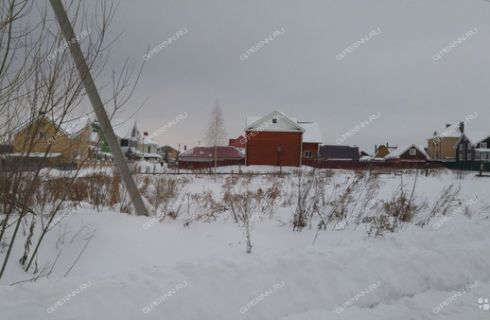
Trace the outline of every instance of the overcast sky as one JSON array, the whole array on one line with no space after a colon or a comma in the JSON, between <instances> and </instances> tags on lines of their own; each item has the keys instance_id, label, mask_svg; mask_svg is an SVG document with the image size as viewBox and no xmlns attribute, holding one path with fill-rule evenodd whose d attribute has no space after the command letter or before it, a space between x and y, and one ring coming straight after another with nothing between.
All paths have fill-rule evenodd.
<instances>
[{"instance_id":1,"label":"overcast sky","mask_svg":"<svg viewBox=\"0 0 490 320\"><path fill-rule=\"evenodd\" d=\"M134 62L142 62L144 54L181 30L187 32L151 56L147 62L133 100L135 106L147 98L145 106L136 116L141 130L153 132L186 111L187 117L155 139L162 144L195 146L203 138L211 109L218 98L223 111L229 136L233 137L243 133L246 116L262 115L276 109L303 121L317 121L321 126L324 144L333 144L345 133L374 114L381 116L344 142L371 151L374 145L387 142L400 145L415 143L424 145L433 132L443 130L445 124L462 120L468 115L477 113L478 117L465 125L473 137L490 133L490 69L490 2L483 0L340 0L336 1L320 0L191 0L121 0L111 32L123 34L112 48L111 67L117 68L122 59L129 57ZM276 37L246 59L240 58L247 50L267 37L271 37L276 30ZM372 31L377 33L339 60L339 53ZM471 35L436 60L433 56L470 31Z\"/></svg>"}]
</instances>

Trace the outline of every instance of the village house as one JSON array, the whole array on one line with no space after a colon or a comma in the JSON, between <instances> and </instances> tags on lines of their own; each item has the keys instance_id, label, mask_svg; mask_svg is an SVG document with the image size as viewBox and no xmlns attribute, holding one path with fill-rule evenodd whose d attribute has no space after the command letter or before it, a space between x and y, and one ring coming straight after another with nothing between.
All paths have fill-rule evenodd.
<instances>
[{"instance_id":1,"label":"village house","mask_svg":"<svg viewBox=\"0 0 490 320\"><path fill-rule=\"evenodd\" d=\"M157 152L158 147L158 143L157 143L153 140L151 138L148 133L149 132L144 132L142 141L139 147L139 149L142 153L142 157L146 160L160 161L162 159L161 155Z\"/></svg>"},{"instance_id":2,"label":"village house","mask_svg":"<svg viewBox=\"0 0 490 320\"><path fill-rule=\"evenodd\" d=\"M385 160L391 162L416 162L423 163L427 162L430 158L426 152L423 147L413 144L405 147L401 147L391 151L388 155L385 156Z\"/></svg>"},{"instance_id":3,"label":"village house","mask_svg":"<svg viewBox=\"0 0 490 320\"><path fill-rule=\"evenodd\" d=\"M39 117L26 121L22 124L14 131L13 147L13 153L8 156L12 158L27 156L34 161L44 159L43 162L48 165L62 166L69 165L79 165L90 156L89 149L92 134L92 130L90 125L91 121L88 117L83 117L71 120L64 121L60 124L56 123L60 120L50 118L44 115L40 115Z\"/></svg>"},{"instance_id":4,"label":"village house","mask_svg":"<svg viewBox=\"0 0 490 320\"><path fill-rule=\"evenodd\" d=\"M320 130L317 124L312 122L299 122L295 119L287 116L283 113L278 111L274 111L262 117L248 117L245 130L246 135L243 140L246 142L246 165L264 165L287 166L300 166L303 159L314 159L318 157L318 150L321 143L321 135Z\"/></svg>"},{"instance_id":5,"label":"village house","mask_svg":"<svg viewBox=\"0 0 490 320\"><path fill-rule=\"evenodd\" d=\"M432 160L449 161L455 161L457 157L457 145L464 133L464 122L460 122L457 124L447 124L445 130L440 133L434 132L433 137L429 138L427 144L427 148L428 154Z\"/></svg>"},{"instance_id":6,"label":"village house","mask_svg":"<svg viewBox=\"0 0 490 320\"><path fill-rule=\"evenodd\" d=\"M473 144L466 134L463 134L456 146L456 162L469 161L490 162L490 150L489 146L490 142L490 135L484 138L479 140Z\"/></svg>"},{"instance_id":7,"label":"village house","mask_svg":"<svg viewBox=\"0 0 490 320\"><path fill-rule=\"evenodd\" d=\"M390 146L388 142L384 145L375 146L375 150L374 159L385 159L385 157L389 155L389 154L397 149L397 147L395 146Z\"/></svg>"},{"instance_id":8,"label":"village house","mask_svg":"<svg viewBox=\"0 0 490 320\"><path fill-rule=\"evenodd\" d=\"M475 156L475 160L477 161L486 162L490 162L490 136L487 136L474 144Z\"/></svg>"},{"instance_id":9,"label":"village house","mask_svg":"<svg viewBox=\"0 0 490 320\"><path fill-rule=\"evenodd\" d=\"M214 167L215 161L215 146L208 147L198 146L185 151L179 154L178 163L179 168L196 169ZM236 148L228 146L216 146L216 161L218 166L231 165L239 165L244 164L244 155Z\"/></svg>"},{"instance_id":10,"label":"village house","mask_svg":"<svg viewBox=\"0 0 490 320\"><path fill-rule=\"evenodd\" d=\"M115 120L111 121L113 128L115 133L118 138L120 145L122 151L128 159L132 160L141 159L144 153L140 150L143 138L138 128L136 120L132 119L128 120Z\"/></svg>"},{"instance_id":11,"label":"village house","mask_svg":"<svg viewBox=\"0 0 490 320\"><path fill-rule=\"evenodd\" d=\"M157 148L157 153L161 155L162 158L165 163L175 163L178 159L178 155L179 153L177 149L172 147L168 145L166 145Z\"/></svg>"},{"instance_id":12,"label":"village house","mask_svg":"<svg viewBox=\"0 0 490 320\"><path fill-rule=\"evenodd\" d=\"M467 135L463 133L460 138L458 142L456 144L456 160L457 162L466 161L473 161L475 158L475 149L471 141L467 136Z\"/></svg>"}]
</instances>

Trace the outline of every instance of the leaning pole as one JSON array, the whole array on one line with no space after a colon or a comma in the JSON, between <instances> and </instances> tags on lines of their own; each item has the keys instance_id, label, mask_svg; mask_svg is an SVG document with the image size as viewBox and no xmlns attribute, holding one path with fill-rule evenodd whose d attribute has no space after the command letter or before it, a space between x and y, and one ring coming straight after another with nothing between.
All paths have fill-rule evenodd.
<instances>
[{"instance_id":1,"label":"leaning pole","mask_svg":"<svg viewBox=\"0 0 490 320\"><path fill-rule=\"evenodd\" d=\"M72 27L62 3L61 0L49 0L61 29L61 31L69 47L73 59L77 67L80 76L103 133L109 145L117 167L130 196L133 205L137 215L148 215L148 212L144 204L140 194L130 172L128 165L120 147L117 139L91 74Z\"/></svg>"}]
</instances>

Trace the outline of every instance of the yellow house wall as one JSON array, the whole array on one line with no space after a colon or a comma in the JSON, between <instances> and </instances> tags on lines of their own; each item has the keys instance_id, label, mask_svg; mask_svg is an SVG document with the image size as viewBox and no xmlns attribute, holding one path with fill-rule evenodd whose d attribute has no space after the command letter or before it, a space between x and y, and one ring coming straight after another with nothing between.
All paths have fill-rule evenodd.
<instances>
[{"instance_id":1,"label":"yellow house wall","mask_svg":"<svg viewBox=\"0 0 490 320\"><path fill-rule=\"evenodd\" d=\"M447 138L432 138L428 140L428 151L429 155L432 159L443 160L456 159L456 150L455 146L459 139L460 138L455 138L451 137L451 138L445 137Z\"/></svg>"},{"instance_id":2,"label":"yellow house wall","mask_svg":"<svg viewBox=\"0 0 490 320\"><path fill-rule=\"evenodd\" d=\"M56 158L56 164L65 164L78 163L74 157L77 151L81 159L84 159L89 156L88 148L91 131L89 125L80 133L79 138L73 138L58 130L56 130L56 126L51 122L45 119L42 119L26 127L21 130L15 135L13 144L14 152L41 152L43 153L49 150L50 153L62 153L61 157ZM46 137L42 139L39 135L40 132L46 132ZM32 135L35 131L37 134L33 140Z\"/></svg>"}]
</instances>

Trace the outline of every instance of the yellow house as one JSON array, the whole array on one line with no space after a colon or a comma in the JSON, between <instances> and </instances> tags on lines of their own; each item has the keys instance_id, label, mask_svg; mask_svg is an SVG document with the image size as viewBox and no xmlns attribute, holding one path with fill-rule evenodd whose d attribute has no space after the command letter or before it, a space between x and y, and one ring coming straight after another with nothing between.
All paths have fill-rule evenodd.
<instances>
[{"instance_id":1,"label":"yellow house","mask_svg":"<svg viewBox=\"0 0 490 320\"><path fill-rule=\"evenodd\" d=\"M389 145L387 142L386 145L384 145L376 146L376 152L374 156L374 158L384 158L394 150L398 149L397 148Z\"/></svg>"},{"instance_id":2,"label":"yellow house","mask_svg":"<svg viewBox=\"0 0 490 320\"><path fill-rule=\"evenodd\" d=\"M28 153L30 158L46 159L48 164L55 165L80 165L81 162L89 157L90 143L92 131L89 118L85 117L65 122L59 125L44 115L32 121L27 122L16 129L13 142L14 154L11 154L12 157L19 157L24 156Z\"/></svg>"},{"instance_id":3,"label":"yellow house","mask_svg":"<svg viewBox=\"0 0 490 320\"><path fill-rule=\"evenodd\" d=\"M435 160L450 161L456 161L457 145L462 136L464 132L464 124L465 123L461 122L457 124L447 124L444 131L440 133L435 132L433 137L428 139L427 151L430 157Z\"/></svg>"}]
</instances>

